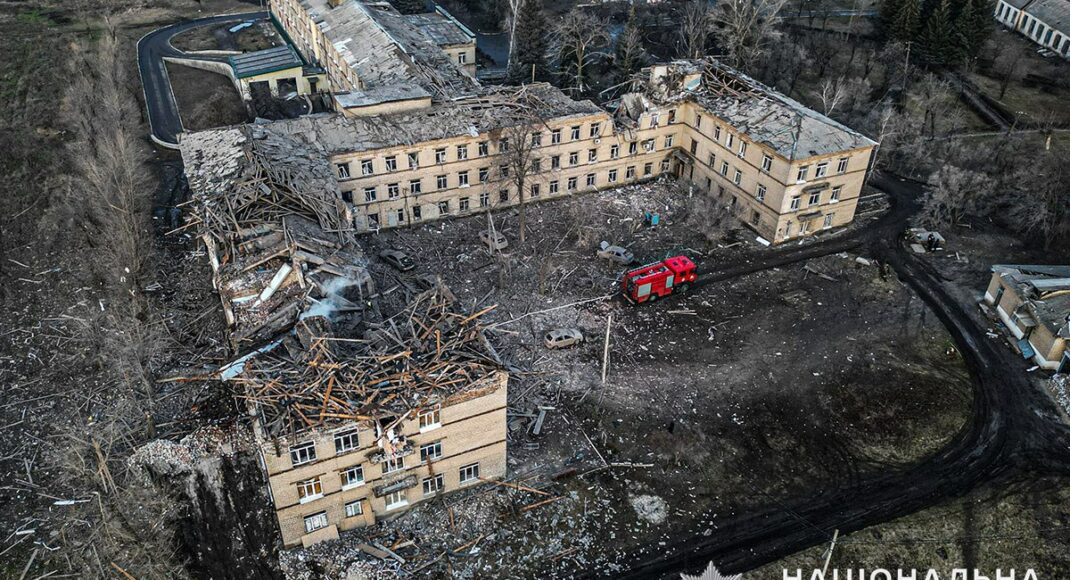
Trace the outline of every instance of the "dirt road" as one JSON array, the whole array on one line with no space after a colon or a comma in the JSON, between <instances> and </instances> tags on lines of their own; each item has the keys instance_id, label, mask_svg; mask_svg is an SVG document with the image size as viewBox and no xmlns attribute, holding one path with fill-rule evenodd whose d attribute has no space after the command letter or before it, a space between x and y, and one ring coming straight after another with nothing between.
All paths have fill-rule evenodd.
<instances>
[{"instance_id":1,"label":"dirt road","mask_svg":"<svg viewBox=\"0 0 1070 580\"><path fill-rule=\"evenodd\" d=\"M908 253L898 238L916 209L921 185L885 177L875 177L872 184L888 193L894 201L893 209L875 225L843 237L805 247L780 250L750 264L707 273L702 284L722 281L766 269L851 249L865 248L870 256L888 265L924 300L951 333L969 368L974 382L974 405L971 418L951 443L931 457L907 469L887 472L837 489L812 490L793 499L719 523L709 536L699 534L667 548L657 558L634 561L626 574L614 574L614 578L644 578L677 577L679 572L697 573L713 560L723 572L747 571L800 550L828 541L837 529L844 534L900 517L963 495L981 485L1004 482L1021 475L1070 475L1070 428L1064 424L1048 395L1033 386L1024 372L1025 364L1011 350L992 338L964 306L949 294L937 272L917 255Z\"/></svg>"}]
</instances>

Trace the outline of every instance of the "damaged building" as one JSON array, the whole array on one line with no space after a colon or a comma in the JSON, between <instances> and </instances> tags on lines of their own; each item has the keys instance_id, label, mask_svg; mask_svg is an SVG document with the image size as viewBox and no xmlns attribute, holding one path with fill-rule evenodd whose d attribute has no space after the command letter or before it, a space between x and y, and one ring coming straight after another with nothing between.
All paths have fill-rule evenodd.
<instances>
[{"instance_id":1,"label":"damaged building","mask_svg":"<svg viewBox=\"0 0 1070 580\"><path fill-rule=\"evenodd\" d=\"M989 314L999 319L1014 339L1014 343L1024 358L1029 359L1042 368L1063 372L1070 372L1070 351L1066 348L1070 339L1070 266L1028 265L995 265L991 268L992 276L981 305L988 308Z\"/></svg>"},{"instance_id":2,"label":"damaged building","mask_svg":"<svg viewBox=\"0 0 1070 580\"><path fill-rule=\"evenodd\" d=\"M203 240L226 318L233 359L213 376L228 383L248 411L285 547L291 547L337 537L339 531L365 526L404 511L409 505L488 480L504 478L506 470L505 412L508 377L479 320L489 309L472 314L462 312L445 286L405 289L406 303L394 312L382 312L364 256L354 237L350 210L342 199L329 165L323 157L303 155L286 137L251 126L187 135L181 148L192 193L190 227L195 227Z\"/></svg>"}]
</instances>

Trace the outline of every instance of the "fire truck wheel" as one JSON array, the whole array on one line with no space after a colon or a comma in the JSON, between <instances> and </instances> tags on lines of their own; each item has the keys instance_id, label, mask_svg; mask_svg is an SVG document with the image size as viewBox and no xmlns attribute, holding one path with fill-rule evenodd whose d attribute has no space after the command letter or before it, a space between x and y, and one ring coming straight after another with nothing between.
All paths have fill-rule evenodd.
<instances>
[{"instance_id":1,"label":"fire truck wheel","mask_svg":"<svg viewBox=\"0 0 1070 580\"><path fill-rule=\"evenodd\" d=\"M657 294L651 293L648 299L649 302L653 302L657 300L658 296Z\"/></svg>"},{"instance_id":2,"label":"fire truck wheel","mask_svg":"<svg viewBox=\"0 0 1070 580\"><path fill-rule=\"evenodd\" d=\"M685 283L684 284L680 284L677 288L678 290L681 294L685 294L689 292L690 288L689 284Z\"/></svg>"}]
</instances>

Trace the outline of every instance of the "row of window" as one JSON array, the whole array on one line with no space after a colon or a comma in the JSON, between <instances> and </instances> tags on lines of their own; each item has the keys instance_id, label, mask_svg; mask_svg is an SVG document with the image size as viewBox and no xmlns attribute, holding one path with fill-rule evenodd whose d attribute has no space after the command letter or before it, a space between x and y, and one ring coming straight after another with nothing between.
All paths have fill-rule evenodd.
<instances>
[{"instance_id":1,"label":"row of window","mask_svg":"<svg viewBox=\"0 0 1070 580\"><path fill-rule=\"evenodd\" d=\"M434 204L438 211L438 216L452 215L454 206L453 199L443 199ZM456 199L456 206L458 213L462 214L472 211L470 197L465 196ZM383 218L378 211L370 211L366 214L370 228L381 228ZM540 197L543 191L543 184L536 182L528 185L528 199ZM549 196L561 193L561 181L552 179L546 184ZM621 181L619 169L615 168L606 171L606 182L612 184ZM423 220L423 205L418 204L411 207L412 222ZM625 168L624 181L638 179L638 167L633 165ZM579 190L579 178L575 176L567 179L565 183L566 191L571 192ZM404 208L392 209L396 225L406 222L406 213ZM598 174L590 173L585 176L585 186L589 188L598 187ZM486 208L490 206L490 192L481 192L478 198L479 208ZM648 162L643 165L642 172L643 178L652 177L654 173L654 163ZM509 189L501 189L499 193L499 203L508 203L511 198ZM660 168L663 173L668 170L669 160L662 160Z\"/></svg>"},{"instance_id":2,"label":"row of window","mask_svg":"<svg viewBox=\"0 0 1070 580\"><path fill-rule=\"evenodd\" d=\"M755 189L754 196L757 201L764 202L767 191L767 187L763 184L757 183ZM836 186L831 188L831 192L827 203L834 203L839 201L842 193L843 186ZM821 204L821 191L816 191L808 194L808 207ZM735 171L732 176L732 180L735 185L741 187L742 179L742 173L739 169L731 168ZM794 211L800 209L801 200L801 196L792 196L790 204L790 210ZM721 175L728 177L730 167L727 162L722 162L720 170ZM712 189L712 180L707 178L706 189ZM720 186L720 193L723 194L724 190L723 186ZM711 162L713 162L713 157L711 153Z\"/></svg>"},{"instance_id":3,"label":"row of window","mask_svg":"<svg viewBox=\"0 0 1070 580\"><path fill-rule=\"evenodd\" d=\"M304 503L322 497L322 483L319 476L296 483L299 502ZM362 465L357 465L342 469L339 473L342 491L363 485L365 481L364 469ZM437 460L443 458L442 441L430 443L420 446L420 463ZM405 469L405 457L401 456L385 460L382 465L382 473L386 474L396 472Z\"/></svg>"},{"instance_id":4,"label":"row of window","mask_svg":"<svg viewBox=\"0 0 1070 580\"><path fill-rule=\"evenodd\" d=\"M360 447L358 430L354 429L336 432L333 437L335 454L338 455L355 450ZM314 461L317 457L315 442L309 441L290 446L289 451L292 465L296 466ZM420 431L424 432L441 426L441 409L437 407L419 412L417 416Z\"/></svg>"},{"instance_id":5,"label":"row of window","mask_svg":"<svg viewBox=\"0 0 1070 580\"><path fill-rule=\"evenodd\" d=\"M425 497L437 494L445 490L444 474L437 474L422 480L422 492ZM327 527L329 523L326 511L321 511L304 517L305 533L311 533L322 528ZM478 481L480 476L479 463L473 463L459 468L459 477L460 485L467 485ZM384 496L387 510L396 509L408 505L406 490L400 490ZM344 518L350 518L359 516L364 513L363 499L358 499L344 504Z\"/></svg>"},{"instance_id":6,"label":"row of window","mask_svg":"<svg viewBox=\"0 0 1070 580\"><path fill-rule=\"evenodd\" d=\"M376 174L375 158L366 158L359 161L360 176L368 176ZM470 144L460 144L453 147L455 162L470 159ZM384 158L382 167L386 173L397 171L399 167L399 155L391 155ZM418 169L420 165L420 151L413 151L404 154L408 169ZM336 163L337 174L341 180L353 177L350 162ZM449 147L434 148L434 164L445 164L448 160ZM487 157L490 153L490 141L481 141L476 144L475 153L477 157ZM592 122L589 126L589 138L595 138L601 135L601 122ZM562 129L553 129L550 133L550 144L561 144ZM543 132L533 132L530 137L532 146L543 146ZM509 151L509 142L507 137L503 137L497 143L498 152L503 153ZM581 124L570 128L571 141L581 140ZM611 156L615 158L619 155L619 145L612 145ZM589 160L593 161L596 154L593 148L589 152ZM632 142L631 151L634 155L637 151L636 144ZM666 144L671 146L671 139ZM578 156L578 152L571 154Z\"/></svg>"}]
</instances>

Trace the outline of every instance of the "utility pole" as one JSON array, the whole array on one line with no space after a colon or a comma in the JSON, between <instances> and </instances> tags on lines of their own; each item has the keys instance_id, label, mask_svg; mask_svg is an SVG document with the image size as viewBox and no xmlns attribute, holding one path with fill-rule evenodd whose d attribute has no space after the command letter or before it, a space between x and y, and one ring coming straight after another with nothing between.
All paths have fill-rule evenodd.
<instances>
[{"instance_id":1,"label":"utility pole","mask_svg":"<svg viewBox=\"0 0 1070 580\"><path fill-rule=\"evenodd\" d=\"M823 567L822 577L826 576L828 567L831 559L832 554L838 539L838 529L836 529L830 545L827 552Z\"/></svg>"},{"instance_id":2,"label":"utility pole","mask_svg":"<svg viewBox=\"0 0 1070 580\"><path fill-rule=\"evenodd\" d=\"M605 335L603 359L602 372L602 383L605 384L608 369L609 357L609 348L610 330L612 319L612 313L610 313L607 319L606 333Z\"/></svg>"}]
</instances>

